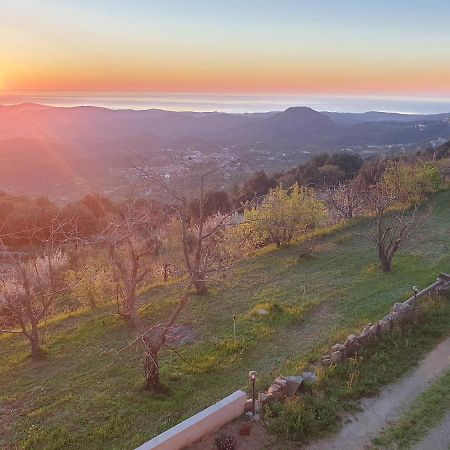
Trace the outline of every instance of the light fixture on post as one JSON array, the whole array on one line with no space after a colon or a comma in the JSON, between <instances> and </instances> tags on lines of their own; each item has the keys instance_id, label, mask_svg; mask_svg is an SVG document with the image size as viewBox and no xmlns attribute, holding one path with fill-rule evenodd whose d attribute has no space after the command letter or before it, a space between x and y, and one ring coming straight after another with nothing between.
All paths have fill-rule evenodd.
<instances>
[{"instance_id":1,"label":"light fixture on post","mask_svg":"<svg viewBox=\"0 0 450 450\"><path fill-rule=\"evenodd\" d=\"M249 374L249 378L252 384L252 415L255 416L256 412L256 388L257 372L255 371L250 371Z\"/></svg>"}]
</instances>

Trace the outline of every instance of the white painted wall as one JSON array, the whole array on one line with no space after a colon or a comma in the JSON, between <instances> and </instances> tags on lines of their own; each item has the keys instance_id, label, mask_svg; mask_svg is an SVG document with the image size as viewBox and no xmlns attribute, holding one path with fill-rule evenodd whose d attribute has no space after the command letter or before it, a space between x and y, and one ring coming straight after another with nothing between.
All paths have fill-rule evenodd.
<instances>
[{"instance_id":1,"label":"white painted wall","mask_svg":"<svg viewBox=\"0 0 450 450\"><path fill-rule=\"evenodd\" d=\"M244 407L247 397L245 392L239 390L193 416L180 423L145 443L136 450L178 450L200 439L204 436L216 430L225 424L238 417L244 413Z\"/></svg>"}]
</instances>

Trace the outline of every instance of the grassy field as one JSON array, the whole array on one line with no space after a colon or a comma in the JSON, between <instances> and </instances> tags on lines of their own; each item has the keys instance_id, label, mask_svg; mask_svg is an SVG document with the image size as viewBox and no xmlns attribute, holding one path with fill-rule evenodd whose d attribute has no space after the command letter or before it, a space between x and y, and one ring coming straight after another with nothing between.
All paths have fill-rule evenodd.
<instances>
[{"instance_id":1,"label":"grassy field","mask_svg":"<svg viewBox=\"0 0 450 450\"><path fill-rule=\"evenodd\" d=\"M379 448L389 448L406 449L410 448L425 435L433 426L438 424L442 419L450 410L450 370L443 375L428 389L416 399L406 414L384 431L381 436L374 440L375 445Z\"/></svg>"},{"instance_id":2,"label":"grassy field","mask_svg":"<svg viewBox=\"0 0 450 450\"><path fill-rule=\"evenodd\" d=\"M162 360L162 377L172 392L166 397L151 395L143 390L139 348L133 347L118 353L133 337L133 332L106 308L93 311L83 310L53 319L48 325L45 346L49 355L43 361L33 362L28 359L27 343L18 336L0 336L0 448L90 448L131 449L237 389L247 389L247 373L252 369L259 371L261 385L268 383L277 373L292 374L338 339L385 314L393 303L409 296L413 285L425 286L431 283L439 272L450 271L450 191L437 194L433 199L436 207L423 232L394 259L393 274L383 274L378 270L375 249L365 240L368 224L356 224L322 236L313 257L299 257L302 245L280 250L267 249L242 263L227 281L204 297L192 296L180 322L193 328L195 340L192 344L165 351ZM148 315L156 318L165 315L176 303L177 285L154 287L144 295L143 308ZM232 314L237 316L237 340L233 340ZM269 309L271 313L263 317L254 313L260 306Z\"/></svg>"}]
</instances>

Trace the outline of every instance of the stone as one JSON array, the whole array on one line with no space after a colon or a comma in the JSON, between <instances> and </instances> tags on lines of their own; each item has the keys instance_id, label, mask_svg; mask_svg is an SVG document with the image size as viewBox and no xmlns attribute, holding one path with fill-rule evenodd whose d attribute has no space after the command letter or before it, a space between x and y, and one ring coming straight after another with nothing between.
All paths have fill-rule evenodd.
<instances>
[{"instance_id":1,"label":"stone","mask_svg":"<svg viewBox=\"0 0 450 450\"><path fill-rule=\"evenodd\" d=\"M331 347L331 352L342 351L344 349L344 345L339 343L337 343Z\"/></svg>"},{"instance_id":2,"label":"stone","mask_svg":"<svg viewBox=\"0 0 450 450\"><path fill-rule=\"evenodd\" d=\"M288 397L292 397L293 396L297 393L301 386L303 382L303 377L301 376L286 376L288 377L284 377L287 383L283 390L284 394Z\"/></svg>"},{"instance_id":3,"label":"stone","mask_svg":"<svg viewBox=\"0 0 450 450\"><path fill-rule=\"evenodd\" d=\"M346 357L350 357L354 355L358 350L360 343L358 338L359 337L353 334L350 334L347 338L344 344L344 348L342 352L345 356Z\"/></svg>"},{"instance_id":4,"label":"stone","mask_svg":"<svg viewBox=\"0 0 450 450\"><path fill-rule=\"evenodd\" d=\"M266 404L272 400L273 400L272 395L265 393L259 393L258 397L260 404L264 405L265 404Z\"/></svg>"},{"instance_id":5,"label":"stone","mask_svg":"<svg viewBox=\"0 0 450 450\"><path fill-rule=\"evenodd\" d=\"M359 346L355 342L347 344L342 352L345 358L348 358L353 356L357 353Z\"/></svg>"},{"instance_id":6,"label":"stone","mask_svg":"<svg viewBox=\"0 0 450 450\"><path fill-rule=\"evenodd\" d=\"M378 324L379 324L379 333L382 335L389 333L391 329L389 322L384 320L380 320Z\"/></svg>"},{"instance_id":7,"label":"stone","mask_svg":"<svg viewBox=\"0 0 450 450\"><path fill-rule=\"evenodd\" d=\"M248 412L252 411L253 406L253 402L252 399L248 399L245 404L244 407L244 412Z\"/></svg>"},{"instance_id":8,"label":"stone","mask_svg":"<svg viewBox=\"0 0 450 450\"><path fill-rule=\"evenodd\" d=\"M245 404L244 407L244 412L252 412L253 405L253 401L252 399L248 399ZM261 402L257 400L255 402L255 412L258 413L261 411Z\"/></svg>"},{"instance_id":9,"label":"stone","mask_svg":"<svg viewBox=\"0 0 450 450\"><path fill-rule=\"evenodd\" d=\"M378 325L376 324L370 326L368 331L368 335L372 338L376 337L378 332Z\"/></svg>"},{"instance_id":10,"label":"stone","mask_svg":"<svg viewBox=\"0 0 450 450\"><path fill-rule=\"evenodd\" d=\"M368 331L364 331L366 332L362 332L358 337L358 342L363 345L365 345L369 342L370 338Z\"/></svg>"},{"instance_id":11,"label":"stone","mask_svg":"<svg viewBox=\"0 0 450 450\"><path fill-rule=\"evenodd\" d=\"M358 337L354 334L349 334L344 344L344 346L355 343L358 339Z\"/></svg>"},{"instance_id":12,"label":"stone","mask_svg":"<svg viewBox=\"0 0 450 450\"><path fill-rule=\"evenodd\" d=\"M259 315L265 315L270 314L268 313L270 312L265 309L257 309L256 312Z\"/></svg>"},{"instance_id":13,"label":"stone","mask_svg":"<svg viewBox=\"0 0 450 450\"><path fill-rule=\"evenodd\" d=\"M304 382L312 383L316 383L317 381L317 377L315 373L314 372L306 371L307 372L303 372L302 377Z\"/></svg>"},{"instance_id":14,"label":"stone","mask_svg":"<svg viewBox=\"0 0 450 450\"><path fill-rule=\"evenodd\" d=\"M390 310L395 313L396 312L403 310L403 309L405 305L402 303L395 303L392 309Z\"/></svg>"},{"instance_id":15,"label":"stone","mask_svg":"<svg viewBox=\"0 0 450 450\"><path fill-rule=\"evenodd\" d=\"M246 418L250 419L253 422L260 422L261 420L261 415L257 413L258 414L253 415L252 412L248 412L244 414L248 417Z\"/></svg>"},{"instance_id":16,"label":"stone","mask_svg":"<svg viewBox=\"0 0 450 450\"><path fill-rule=\"evenodd\" d=\"M331 365L331 361L329 357L327 358L322 358L320 361L320 365L323 367L327 367Z\"/></svg>"},{"instance_id":17,"label":"stone","mask_svg":"<svg viewBox=\"0 0 450 450\"><path fill-rule=\"evenodd\" d=\"M335 351L337 352L333 352L330 357L330 362L334 364L335 363L339 362L343 359L343 355L342 351Z\"/></svg>"},{"instance_id":18,"label":"stone","mask_svg":"<svg viewBox=\"0 0 450 450\"><path fill-rule=\"evenodd\" d=\"M287 382L284 378L280 377L277 377L274 381L274 383L278 385L282 388L284 388L286 386Z\"/></svg>"},{"instance_id":19,"label":"stone","mask_svg":"<svg viewBox=\"0 0 450 450\"><path fill-rule=\"evenodd\" d=\"M281 387L277 384L272 384L269 388L267 392L267 393L272 395L279 392L281 389Z\"/></svg>"},{"instance_id":20,"label":"stone","mask_svg":"<svg viewBox=\"0 0 450 450\"><path fill-rule=\"evenodd\" d=\"M394 312L387 314L382 320L391 324L392 323L397 322L399 319L399 313L392 313Z\"/></svg>"},{"instance_id":21,"label":"stone","mask_svg":"<svg viewBox=\"0 0 450 450\"><path fill-rule=\"evenodd\" d=\"M446 295L450 293L450 283L446 283L440 286L439 286L437 290L440 295Z\"/></svg>"},{"instance_id":22,"label":"stone","mask_svg":"<svg viewBox=\"0 0 450 450\"><path fill-rule=\"evenodd\" d=\"M417 318L417 313L415 309L411 306L407 304L403 303L404 304L398 304L394 305L393 311L390 315L394 317L394 322L414 322Z\"/></svg>"}]
</instances>

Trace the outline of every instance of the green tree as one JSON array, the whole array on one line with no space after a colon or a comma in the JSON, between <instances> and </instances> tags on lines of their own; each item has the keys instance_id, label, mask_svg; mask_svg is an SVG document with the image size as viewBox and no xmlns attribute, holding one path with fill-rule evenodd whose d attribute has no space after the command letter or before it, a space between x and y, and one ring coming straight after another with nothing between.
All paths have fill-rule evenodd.
<instances>
[{"instance_id":1,"label":"green tree","mask_svg":"<svg viewBox=\"0 0 450 450\"><path fill-rule=\"evenodd\" d=\"M244 211L244 220L241 226L242 231L246 234L254 246L260 246L270 242L274 243L278 248L288 245L295 236L319 224L328 215L324 202L317 198L314 190L296 184L289 189L278 187L270 191L259 205Z\"/></svg>"},{"instance_id":2,"label":"green tree","mask_svg":"<svg viewBox=\"0 0 450 450\"><path fill-rule=\"evenodd\" d=\"M80 270L68 270L67 275L68 284L72 286L71 291L72 295L74 296L85 305L89 306L93 309L111 299L114 291L115 285L111 268L100 256L87 258L84 263L84 267Z\"/></svg>"},{"instance_id":3,"label":"green tree","mask_svg":"<svg viewBox=\"0 0 450 450\"><path fill-rule=\"evenodd\" d=\"M427 196L427 195L438 190L442 187L442 178L437 168L431 164L410 163L402 162L397 162L386 169L381 181L386 187L387 193L399 202L407 205L420 204Z\"/></svg>"}]
</instances>

